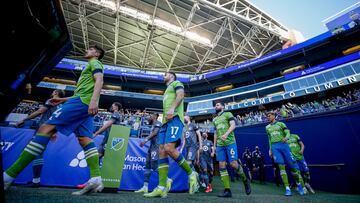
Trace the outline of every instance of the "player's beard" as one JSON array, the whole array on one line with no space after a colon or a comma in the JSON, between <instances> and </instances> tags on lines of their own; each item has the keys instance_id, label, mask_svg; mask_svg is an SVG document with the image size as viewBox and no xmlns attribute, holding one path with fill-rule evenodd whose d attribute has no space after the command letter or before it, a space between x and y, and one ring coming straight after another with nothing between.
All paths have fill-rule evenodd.
<instances>
[{"instance_id":1,"label":"player's beard","mask_svg":"<svg viewBox=\"0 0 360 203\"><path fill-rule=\"evenodd\" d=\"M216 113L218 113L222 111L221 109L215 109Z\"/></svg>"}]
</instances>

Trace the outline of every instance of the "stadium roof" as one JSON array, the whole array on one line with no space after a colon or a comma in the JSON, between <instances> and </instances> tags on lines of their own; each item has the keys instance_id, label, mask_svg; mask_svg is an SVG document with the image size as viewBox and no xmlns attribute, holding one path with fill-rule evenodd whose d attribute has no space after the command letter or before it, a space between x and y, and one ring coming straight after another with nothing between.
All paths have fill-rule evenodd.
<instances>
[{"instance_id":1,"label":"stadium roof","mask_svg":"<svg viewBox=\"0 0 360 203\"><path fill-rule=\"evenodd\" d=\"M103 62L107 64L156 71L170 71L195 74L223 68L250 59L258 57L281 48L280 36L284 36L288 29L255 6L244 0L141 0L62 0L65 17L74 48L67 56L73 58L81 58L89 45L97 44L103 47L106 52Z\"/></svg>"}]
</instances>

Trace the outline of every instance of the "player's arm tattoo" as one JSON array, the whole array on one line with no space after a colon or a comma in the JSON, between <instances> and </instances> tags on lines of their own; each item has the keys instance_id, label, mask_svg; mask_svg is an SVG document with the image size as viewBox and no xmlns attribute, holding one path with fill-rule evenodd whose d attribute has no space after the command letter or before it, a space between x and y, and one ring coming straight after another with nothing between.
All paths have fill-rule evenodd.
<instances>
[{"instance_id":1,"label":"player's arm tattoo","mask_svg":"<svg viewBox=\"0 0 360 203\"><path fill-rule=\"evenodd\" d=\"M154 129L149 136L145 138L145 140L146 142L150 140L157 135L160 129L159 127L155 127Z\"/></svg>"},{"instance_id":2,"label":"player's arm tattoo","mask_svg":"<svg viewBox=\"0 0 360 203\"><path fill-rule=\"evenodd\" d=\"M233 132L236 127L235 121L234 120L230 120L229 124L230 122L230 126L226 133L228 135Z\"/></svg>"},{"instance_id":3,"label":"player's arm tattoo","mask_svg":"<svg viewBox=\"0 0 360 203\"><path fill-rule=\"evenodd\" d=\"M202 149L202 139L201 134L199 129L195 131L197 132L196 133L198 137L199 143L199 149Z\"/></svg>"},{"instance_id":4,"label":"player's arm tattoo","mask_svg":"<svg viewBox=\"0 0 360 203\"><path fill-rule=\"evenodd\" d=\"M114 122L113 120L109 120L106 124L101 127L95 134L95 135L99 135L100 134L110 127L111 127Z\"/></svg>"},{"instance_id":5,"label":"player's arm tattoo","mask_svg":"<svg viewBox=\"0 0 360 203\"><path fill-rule=\"evenodd\" d=\"M171 104L171 108L175 109L177 107L180 105L184 98L184 89L182 88L180 88L176 90L176 98L172 105Z\"/></svg>"},{"instance_id":6,"label":"player's arm tattoo","mask_svg":"<svg viewBox=\"0 0 360 203\"><path fill-rule=\"evenodd\" d=\"M93 76L95 80L95 84L93 92L93 95L91 99L92 101L96 101L96 102L98 101L100 97L100 93L103 86L104 81L103 80L103 73L98 72L97 74L96 72Z\"/></svg>"}]
</instances>

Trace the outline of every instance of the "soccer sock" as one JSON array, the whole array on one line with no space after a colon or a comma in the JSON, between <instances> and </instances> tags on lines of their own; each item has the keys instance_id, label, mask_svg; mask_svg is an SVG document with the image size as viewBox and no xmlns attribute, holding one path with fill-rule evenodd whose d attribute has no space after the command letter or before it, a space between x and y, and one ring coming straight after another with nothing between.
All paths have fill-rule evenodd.
<instances>
[{"instance_id":1,"label":"soccer sock","mask_svg":"<svg viewBox=\"0 0 360 203\"><path fill-rule=\"evenodd\" d=\"M244 183L247 179L242 167L239 163L238 165L238 168L235 170L237 174L241 177L241 178Z\"/></svg>"},{"instance_id":2,"label":"soccer sock","mask_svg":"<svg viewBox=\"0 0 360 203\"><path fill-rule=\"evenodd\" d=\"M280 173L284 186L288 188L289 186L287 174L285 169L285 165L281 164L279 164Z\"/></svg>"},{"instance_id":3,"label":"soccer sock","mask_svg":"<svg viewBox=\"0 0 360 203\"><path fill-rule=\"evenodd\" d=\"M226 168L219 168L220 173L221 177L221 179L223 183L225 189L230 189L230 180L228 172Z\"/></svg>"},{"instance_id":4,"label":"soccer sock","mask_svg":"<svg viewBox=\"0 0 360 203\"><path fill-rule=\"evenodd\" d=\"M144 183L149 183L151 174L151 169L145 169L144 176Z\"/></svg>"},{"instance_id":5,"label":"soccer sock","mask_svg":"<svg viewBox=\"0 0 360 203\"><path fill-rule=\"evenodd\" d=\"M41 154L40 156L36 157L36 158L33 162L33 183L37 183L40 182L40 178L42 169L44 162L44 160Z\"/></svg>"},{"instance_id":6,"label":"soccer sock","mask_svg":"<svg viewBox=\"0 0 360 203\"><path fill-rule=\"evenodd\" d=\"M206 186L208 186L209 182L209 178L207 173L205 172L203 175L204 181Z\"/></svg>"},{"instance_id":7,"label":"soccer sock","mask_svg":"<svg viewBox=\"0 0 360 203\"><path fill-rule=\"evenodd\" d=\"M292 171L291 172L295 181L298 186L300 183L303 188L304 186L304 182L301 176L301 174L299 170L294 168L290 170Z\"/></svg>"},{"instance_id":8,"label":"soccer sock","mask_svg":"<svg viewBox=\"0 0 360 203\"><path fill-rule=\"evenodd\" d=\"M90 169L90 177L99 177L100 175L99 158L98 151L93 141L92 141L87 144L87 145L83 147L84 152L86 161Z\"/></svg>"},{"instance_id":9,"label":"soccer sock","mask_svg":"<svg viewBox=\"0 0 360 203\"><path fill-rule=\"evenodd\" d=\"M190 167L194 172L195 170L194 165L191 161L191 163L188 163Z\"/></svg>"},{"instance_id":10,"label":"soccer sock","mask_svg":"<svg viewBox=\"0 0 360 203\"><path fill-rule=\"evenodd\" d=\"M168 172L169 166L169 161L167 157L166 158L160 159L159 158L158 163L159 167L158 165L159 181L159 186L164 187L165 189L166 185Z\"/></svg>"},{"instance_id":11,"label":"soccer sock","mask_svg":"<svg viewBox=\"0 0 360 203\"><path fill-rule=\"evenodd\" d=\"M192 169L190 166L185 160L182 154L179 154L179 155L175 160L181 168L183 168L185 172L189 175L191 174L193 170Z\"/></svg>"},{"instance_id":12,"label":"soccer sock","mask_svg":"<svg viewBox=\"0 0 360 203\"><path fill-rule=\"evenodd\" d=\"M208 175L209 179L209 183L211 184L213 179L213 175L211 174Z\"/></svg>"},{"instance_id":13,"label":"soccer sock","mask_svg":"<svg viewBox=\"0 0 360 203\"><path fill-rule=\"evenodd\" d=\"M20 155L20 156L14 164L6 170L6 174L14 178L33 160L38 156L42 154L46 147L50 139L50 136L46 134L42 133L37 133Z\"/></svg>"},{"instance_id":14,"label":"soccer sock","mask_svg":"<svg viewBox=\"0 0 360 203\"><path fill-rule=\"evenodd\" d=\"M306 183L310 183L310 172L305 172L304 175L304 182Z\"/></svg>"}]
</instances>

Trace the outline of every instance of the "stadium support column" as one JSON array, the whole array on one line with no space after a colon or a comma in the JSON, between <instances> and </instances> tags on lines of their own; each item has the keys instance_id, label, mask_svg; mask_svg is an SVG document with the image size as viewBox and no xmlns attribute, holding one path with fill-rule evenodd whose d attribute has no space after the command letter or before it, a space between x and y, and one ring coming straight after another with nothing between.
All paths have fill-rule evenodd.
<instances>
[{"instance_id":1,"label":"stadium support column","mask_svg":"<svg viewBox=\"0 0 360 203\"><path fill-rule=\"evenodd\" d=\"M79 19L81 26L82 33L84 42L85 49L88 50L89 46L88 33L87 24L86 13L86 9L84 1L79 4Z\"/></svg>"},{"instance_id":2,"label":"stadium support column","mask_svg":"<svg viewBox=\"0 0 360 203\"><path fill-rule=\"evenodd\" d=\"M197 10L199 9L198 3L196 0L191 10L187 20L183 28L182 27L182 32L185 33L186 33L193 18L196 11ZM181 37L176 46L171 59L168 66L168 71L170 70L173 63L181 45L184 39L184 37Z\"/></svg>"},{"instance_id":3,"label":"stadium support column","mask_svg":"<svg viewBox=\"0 0 360 203\"><path fill-rule=\"evenodd\" d=\"M156 0L156 2L152 17L151 23L149 24L148 25L148 29L150 32L147 38L145 49L143 55L141 68L145 68L147 60L147 58L149 50L149 46L151 45L155 29L154 24L153 26L156 13L156 12L158 5L158 0Z\"/></svg>"},{"instance_id":4,"label":"stadium support column","mask_svg":"<svg viewBox=\"0 0 360 203\"><path fill-rule=\"evenodd\" d=\"M207 61L207 60L211 53L217 45L218 42L222 36L226 29L228 22L228 18L225 18L225 19L222 24L217 33L212 42L212 46L211 49L207 50L203 58L200 62L198 67L196 71L196 73L199 73Z\"/></svg>"},{"instance_id":5,"label":"stadium support column","mask_svg":"<svg viewBox=\"0 0 360 203\"><path fill-rule=\"evenodd\" d=\"M115 35L114 46L114 62L113 62L115 66L117 63L117 52L118 48L119 34L120 18L120 14L119 10L120 6L120 0L117 0L116 3L116 11L115 26L114 31Z\"/></svg>"}]
</instances>

